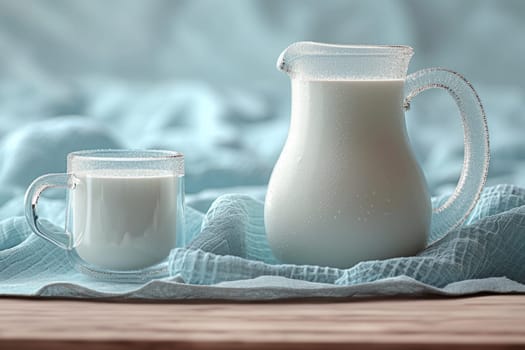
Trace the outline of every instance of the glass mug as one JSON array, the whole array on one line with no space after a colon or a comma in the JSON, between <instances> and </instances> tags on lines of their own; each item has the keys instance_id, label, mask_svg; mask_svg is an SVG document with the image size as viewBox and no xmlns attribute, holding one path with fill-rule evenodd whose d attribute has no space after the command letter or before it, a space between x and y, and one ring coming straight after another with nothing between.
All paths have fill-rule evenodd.
<instances>
[{"instance_id":1,"label":"glass mug","mask_svg":"<svg viewBox=\"0 0 525 350\"><path fill-rule=\"evenodd\" d=\"M283 263L309 264L347 268L361 261L413 255L425 248L429 236L438 237L462 223L476 204L485 182L489 161L489 140L485 114L478 96L471 84L458 73L443 68L430 68L407 75L408 64L414 52L409 46L380 46L334 45L311 42L298 42L289 46L278 59L277 68L287 73L291 80L291 122L287 139L281 154L272 172L265 201L264 218L267 237L275 256ZM460 111L464 134L464 164L456 190L443 205L433 208L425 179L411 149L406 130L404 114L413 98L421 92L433 88L444 89L453 97Z\"/></svg>"},{"instance_id":2,"label":"glass mug","mask_svg":"<svg viewBox=\"0 0 525 350\"><path fill-rule=\"evenodd\" d=\"M148 150L87 150L67 154L67 173L44 175L34 180L27 190L25 198L25 216L32 230L41 237L68 251L69 259L77 270L97 278L122 282L142 281L167 275L167 266L165 262L171 250L182 240L184 221L184 158L182 154L174 151ZM55 187L68 188L65 226L65 230L58 232L43 220L39 220L37 213L37 203L43 191Z\"/></svg>"}]
</instances>

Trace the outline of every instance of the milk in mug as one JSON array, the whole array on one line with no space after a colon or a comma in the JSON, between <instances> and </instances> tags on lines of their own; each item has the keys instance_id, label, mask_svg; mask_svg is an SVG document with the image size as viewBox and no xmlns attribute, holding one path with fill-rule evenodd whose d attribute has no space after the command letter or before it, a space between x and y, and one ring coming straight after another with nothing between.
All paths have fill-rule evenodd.
<instances>
[{"instance_id":1,"label":"milk in mug","mask_svg":"<svg viewBox=\"0 0 525 350\"><path fill-rule=\"evenodd\" d=\"M102 170L94 170L84 173L76 173L76 187L71 193L71 214L72 226L76 243L76 252L84 260L99 267L112 270L131 270L144 268L160 262L169 255L170 250L174 248L176 243L178 176L170 172L139 170L126 170L106 172Z\"/></svg>"}]
</instances>

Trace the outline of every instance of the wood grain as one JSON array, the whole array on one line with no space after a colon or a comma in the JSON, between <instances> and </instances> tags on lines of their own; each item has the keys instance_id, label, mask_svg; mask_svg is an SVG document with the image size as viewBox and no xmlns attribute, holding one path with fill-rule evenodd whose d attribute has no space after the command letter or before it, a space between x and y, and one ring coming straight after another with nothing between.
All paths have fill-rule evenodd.
<instances>
[{"instance_id":1,"label":"wood grain","mask_svg":"<svg viewBox=\"0 0 525 350\"><path fill-rule=\"evenodd\" d=\"M320 301L265 303L121 303L0 298L0 349L24 349L28 348L51 349L223 349L349 349L433 349L525 349L525 295L507 295L503 296L482 296L467 298L388 300L366 300L335 302Z\"/></svg>"}]
</instances>

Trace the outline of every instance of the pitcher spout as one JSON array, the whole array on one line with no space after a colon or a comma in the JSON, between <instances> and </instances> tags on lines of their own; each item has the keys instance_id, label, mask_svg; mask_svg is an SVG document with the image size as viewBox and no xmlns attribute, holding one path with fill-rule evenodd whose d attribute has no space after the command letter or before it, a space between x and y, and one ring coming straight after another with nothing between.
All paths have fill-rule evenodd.
<instances>
[{"instance_id":1,"label":"pitcher spout","mask_svg":"<svg viewBox=\"0 0 525 350\"><path fill-rule=\"evenodd\" d=\"M293 43L281 53L277 61L277 69L287 73L292 78L300 78L306 80L336 80L391 79L404 79L408 68L408 64L413 54L413 49L408 46L355 45L337 45L307 41Z\"/></svg>"},{"instance_id":2,"label":"pitcher spout","mask_svg":"<svg viewBox=\"0 0 525 350\"><path fill-rule=\"evenodd\" d=\"M315 42L297 42L288 46L279 56L276 64L276 68L281 71L287 73L291 72L292 64L295 59L302 56L306 54L304 47L310 45L315 45Z\"/></svg>"}]
</instances>

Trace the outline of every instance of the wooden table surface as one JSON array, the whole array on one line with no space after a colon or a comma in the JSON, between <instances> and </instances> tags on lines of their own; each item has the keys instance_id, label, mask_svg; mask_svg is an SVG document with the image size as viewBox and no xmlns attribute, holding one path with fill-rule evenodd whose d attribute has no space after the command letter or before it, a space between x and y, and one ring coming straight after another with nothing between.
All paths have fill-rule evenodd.
<instances>
[{"instance_id":1,"label":"wooden table surface","mask_svg":"<svg viewBox=\"0 0 525 350\"><path fill-rule=\"evenodd\" d=\"M492 296L461 298L405 299L363 299L332 302L320 300L252 303L195 303L126 303L4 298L0 298L0 349L102 349L330 349L525 349L525 295Z\"/></svg>"}]
</instances>

